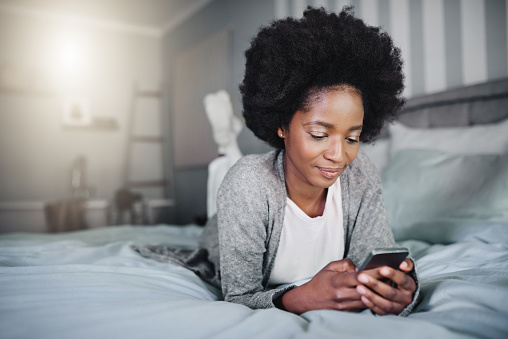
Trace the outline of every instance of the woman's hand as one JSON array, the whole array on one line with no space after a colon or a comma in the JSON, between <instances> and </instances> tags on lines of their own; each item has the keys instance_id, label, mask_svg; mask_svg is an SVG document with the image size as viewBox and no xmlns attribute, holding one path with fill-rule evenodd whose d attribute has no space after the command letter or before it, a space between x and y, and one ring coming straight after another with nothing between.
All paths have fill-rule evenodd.
<instances>
[{"instance_id":1,"label":"woman's hand","mask_svg":"<svg viewBox=\"0 0 508 339\"><path fill-rule=\"evenodd\" d=\"M376 313L381 315L390 314L399 314L405 307L411 303L416 288L416 284L414 280L409 274L413 269L414 265L410 259L406 259L399 267L400 271L389 267L382 267L364 271L358 274L358 280L360 284L356 288L357 292L361 295L362 302L369 308ZM390 282L396 283L395 287L391 286ZM388 282L380 281L387 278Z\"/></svg>"},{"instance_id":2,"label":"woman's hand","mask_svg":"<svg viewBox=\"0 0 508 339\"><path fill-rule=\"evenodd\" d=\"M357 269L351 260L347 259L331 262L320 271L308 282L285 293L280 300L284 309L293 313L300 314L310 310L325 309L331 309L347 311L359 311L366 308L357 289L358 282L357 277Z\"/></svg>"}]
</instances>

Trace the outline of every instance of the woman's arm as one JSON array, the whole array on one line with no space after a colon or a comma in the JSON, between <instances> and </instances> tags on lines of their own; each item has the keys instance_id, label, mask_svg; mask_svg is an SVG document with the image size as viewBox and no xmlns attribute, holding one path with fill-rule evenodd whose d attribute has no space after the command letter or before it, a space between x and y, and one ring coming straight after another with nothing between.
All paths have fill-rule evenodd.
<instances>
[{"instance_id":1,"label":"woman's arm","mask_svg":"<svg viewBox=\"0 0 508 339\"><path fill-rule=\"evenodd\" d=\"M276 306L280 308L296 314L301 314L308 311L322 309L329 309L356 312L366 308L361 299L361 295L357 290L358 281L356 276L357 269L351 260L347 259L332 262L326 266L312 278L309 282L284 293L276 302Z\"/></svg>"},{"instance_id":2,"label":"woman's arm","mask_svg":"<svg viewBox=\"0 0 508 339\"><path fill-rule=\"evenodd\" d=\"M345 256L357 263L363 262L372 249L391 247L395 246L392 230L388 221L383 201L383 195L380 177L377 170L370 160L363 152L359 152L357 157L344 174L343 186L343 196L347 202L344 212L347 219L344 221L346 225L346 251ZM367 306L377 313L383 314L388 313L406 316L411 312L418 300L420 290L415 266L413 260L409 259L406 262L409 266L401 265L400 271L394 270L388 274L393 274L399 289L394 289L389 285L377 285L384 287L383 291L385 296L384 302L377 298L372 297L366 284L360 283L359 291L367 291L363 295L365 300L377 301L376 305L367 302ZM374 280L370 282L369 288L384 277L379 270L371 271L364 271ZM402 310L392 304L396 301L405 305ZM402 284L408 277L411 281L406 285ZM398 312L390 312L391 308L397 309ZM408 302L407 297L409 293L412 297ZM386 305L381 312L381 305ZM406 297L401 299L401 293ZM365 295L369 294L370 299ZM364 276L360 273L359 277Z\"/></svg>"},{"instance_id":3,"label":"woman's arm","mask_svg":"<svg viewBox=\"0 0 508 339\"><path fill-rule=\"evenodd\" d=\"M358 273L358 283L357 290L360 294L365 305L374 312L381 315L386 314L394 314L403 316L407 316L412 310L418 301L419 295L419 285L415 266L412 259L407 259L400 265L399 271L389 267L377 268ZM395 243L389 227L388 222L384 222L385 216L381 214L376 222L368 222L369 218L363 220L363 224L355 230L352 238L351 249L355 247L356 242L362 242L362 246L367 246L365 255L375 248L385 248L394 247ZM393 281L396 287L392 286ZM375 200L380 198L374 197Z\"/></svg>"},{"instance_id":4,"label":"woman's arm","mask_svg":"<svg viewBox=\"0 0 508 339\"><path fill-rule=\"evenodd\" d=\"M349 242L347 257L358 263L363 261L370 251L375 248L395 247L395 243L392 231L387 218L383 201L381 181L377 170L365 154L359 153L357 158L350 168L344 194L349 196L348 225L347 241ZM391 269L385 272L380 269L368 270L358 276L360 284L357 291L364 292L362 296L367 306L377 313L382 314L397 314L406 316L411 312L419 297L419 285L415 266L412 259L407 259L400 267L400 271ZM397 284L397 288L382 282L384 278L389 278ZM379 297L375 297L369 288L382 293ZM364 283L360 280L369 281Z\"/></svg>"},{"instance_id":5,"label":"woman's arm","mask_svg":"<svg viewBox=\"0 0 508 339\"><path fill-rule=\"evenodd\" d=\"M254 309L275 307L273 300L295 286L289 286L283 289L266 290L263 284L268 238L269 209L267 195L266 178L260 178L259 168L252 168L251 163L242 158L227 174L219 190L218 197L218 223L221 283L223 295L226 301L242 304Z\"/></svg>"}]
</instances>

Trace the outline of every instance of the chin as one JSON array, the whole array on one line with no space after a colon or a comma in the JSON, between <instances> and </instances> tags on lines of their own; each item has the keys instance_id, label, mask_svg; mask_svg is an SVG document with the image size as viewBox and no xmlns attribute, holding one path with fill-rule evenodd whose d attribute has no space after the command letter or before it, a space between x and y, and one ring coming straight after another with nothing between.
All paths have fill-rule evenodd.
<instances>
[{"instance_id":1,"label":"chin","mask_svg":"<svg viewBox=\"0 0 508 339\"><path fill-rule=\"evenodd\" d=\"M328 179L324 178L316 182L315 186L326 189L330 187L337 181L340 176L337 177L333 179Z\"/></svg>"}]
</instances>

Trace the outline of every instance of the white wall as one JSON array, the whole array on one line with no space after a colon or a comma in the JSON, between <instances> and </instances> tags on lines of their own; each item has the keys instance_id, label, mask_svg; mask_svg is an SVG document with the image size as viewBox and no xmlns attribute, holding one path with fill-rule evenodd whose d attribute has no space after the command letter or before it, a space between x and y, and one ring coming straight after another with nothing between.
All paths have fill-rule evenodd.
<instances>
[{"instance_id":1,"label":"white wall","mask_svg":"<svg viewBox=\"0 0 508 339\"><path fill-rule=\"evenodd\" d=\"M111 199L114 193L122 184L122 178L126 136L126 125L131 103L133 86L135 82L146 88L156 88L160 86L161 74L161 37L150 32L122 29L71 21L59 18L4 11L0 10L0 203L20 201L50 201L71 196L70 181L71 163L81 154L87 158L87 180L94 198ZM113 118L119 127L112 129L88 128L67 128L62 125L62 103L64 97L77 96L85 98L89 104L91 117ZM72 60L72 50L65 49L73 48L77 53ZM65 58L65 53L69 53L70 60Z\"/></svg>"}]
</instances>

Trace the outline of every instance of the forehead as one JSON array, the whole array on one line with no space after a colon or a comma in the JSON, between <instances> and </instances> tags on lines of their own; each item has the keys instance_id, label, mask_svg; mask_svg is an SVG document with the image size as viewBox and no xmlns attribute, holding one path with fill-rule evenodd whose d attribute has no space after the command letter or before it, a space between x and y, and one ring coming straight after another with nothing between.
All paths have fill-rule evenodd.
<instances>
[{"instance_id":1,"label":"forehead","mask_svg":"<svg viewBox=\"0 0 508 339\"><path fill-rule=\"evenodd\" d=\"M296 112L292 120L297 120L304 125L314 124L321 125L325 127L332 127L345 124L361 124L363 120L363 105L361 97L358 91L345 89L347 90L337 89L339 90L331 90L323 91L312 100L307 103L306 109Z\"/></svg>"},{"instance_id":2,"label":"forehead","mask_svg":"<svg viewBox=\"0 0 508 339\"><path fill-rule=\"evenodd\" d=\"M305 111L312 108L314 105L330 96L331 93L337 92L341 92L359 96L360 100L362 99L362 92L358 89L352 86L345 84L339 84L341 85L336 85L324 87L318 87L309 89L306 97L303 103L303 110Z\"/></svg>"}]
</instances>

